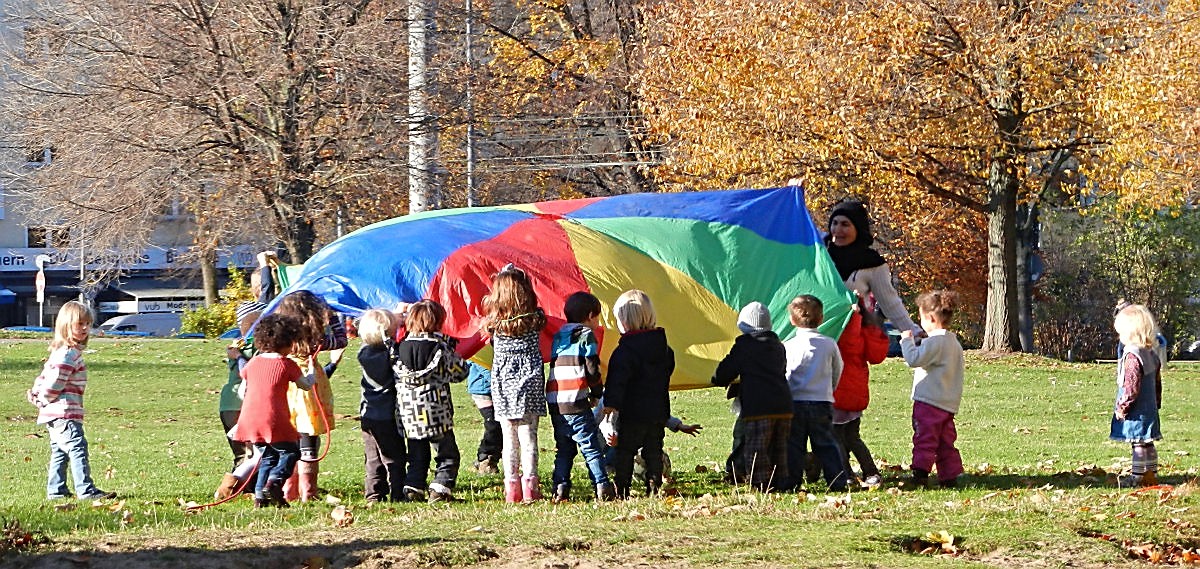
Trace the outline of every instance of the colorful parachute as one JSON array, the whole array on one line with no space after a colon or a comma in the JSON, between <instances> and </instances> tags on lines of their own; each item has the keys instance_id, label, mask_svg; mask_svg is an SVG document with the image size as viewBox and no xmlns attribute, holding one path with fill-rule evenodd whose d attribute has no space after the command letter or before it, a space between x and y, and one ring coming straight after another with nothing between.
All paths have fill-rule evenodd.
<instances>
[{"instance_id":1,"label":"colorful parachute","mask_svg":"<svg viewBox=\"0 0 1200 569\"><path fill-rule=\"evenodd\" d=\"M554 332L564 323L563 302L573 291L588 291L600 298L605 310L600 322L611 333L600 336L603 362L616 346L616 326L610 310L615 299L625 290L636 288L647 291L678 359L672 389L706 387L716 365L737 337L737 313L743 305L756 300L769 306L775 331L785 338L793 334L786 305L798 294L814 294L826 304L823 332L836 338L850 315L851 298L821 243L798 186L779 189L621 195L601 198L540 202L535 204L430 211L388 220L360 229L322 248L292 280L288 290L306 289L324 298L337 310L350 314L430 298L444 305L449 315L444 331L460 340L460 351L488 365L490 358L481 329L483 318L482 300L489 290L491 277L509 262L528 272L550 322L542 337L544 355Z\"/></svg>"}]
</instances>

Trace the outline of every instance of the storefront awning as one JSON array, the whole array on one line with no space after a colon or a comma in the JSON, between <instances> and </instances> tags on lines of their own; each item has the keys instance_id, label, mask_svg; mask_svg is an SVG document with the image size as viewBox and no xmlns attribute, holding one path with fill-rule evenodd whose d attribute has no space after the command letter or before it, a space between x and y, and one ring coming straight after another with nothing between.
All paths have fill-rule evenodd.
<instances>
[{"instance_id":1,"label":"storefront awning","mask_svg":"<svg viewBox=\"0 0 1200 569\"><path fill-rule=\"evenodd\" d=\"M12 304L16 302L17 294L13 291L6 288L0 288L0 305Z\"/></svg>"}]
</instances>

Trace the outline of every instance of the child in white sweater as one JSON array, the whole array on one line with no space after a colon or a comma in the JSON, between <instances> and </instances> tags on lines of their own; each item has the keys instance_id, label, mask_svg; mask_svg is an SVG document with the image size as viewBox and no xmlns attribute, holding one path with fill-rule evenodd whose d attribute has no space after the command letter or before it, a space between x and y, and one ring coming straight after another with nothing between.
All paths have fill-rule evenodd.
<instances>
[{"instance_id":1,"label":"child in white sweater","mask_svg":"<svg viewBox=\"0 0 1200 569\"><path fill-rule=\"evenodd\" d=\"M902 331L901 344L903 356L908 366L914 369L912 396L913 403L913 483L918 486L926 486L931 471L936 467L939 485L945 488L957 487L957 479L963 472L961 455L954 444L957 438L954 419L960 405L963 388L965 366L962 346L954 333L946 329L956 309L956 294L948 291L930 291L919 296L917 301L922 327L928 335L918 346L911 330Z\"/></svg>"}]
</instances>

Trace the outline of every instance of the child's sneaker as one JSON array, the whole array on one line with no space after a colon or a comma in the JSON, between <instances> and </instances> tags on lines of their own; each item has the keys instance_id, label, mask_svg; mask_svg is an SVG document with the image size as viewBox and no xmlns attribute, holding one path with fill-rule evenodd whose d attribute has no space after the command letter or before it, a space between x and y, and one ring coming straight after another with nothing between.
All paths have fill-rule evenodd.
<instances>
[{"instance_id":1,"label":"child's sneaker","mask_svg":"<svg viewBox=\"0 0 1200 569\"><path fill-rule=\"evenodd\" d=\"M552 496L551 501L556 504L570 501L570 484L568 483L555 484Z\"/></svg>"},{"instance_id":2,"label":"child's sneaker","mask_svg":"<svg viewBox=\"0 0 1200 569\"><path fill-rule=\"evenodd\" d=\"M475 462L474 467L477 473L481 475L495 475L499 473L496 460L489 458L487 459L479 460Z\"/></svg>"},{"instance_id":3,"label":"child's sneaker","mask_svg":"<svg viewBox=\"0 0 1200 569\"><path fill-rule=\"evenodd\" d=\"M426 491L407 485L403 487L402 492L406 500L412 502L420 502L426 500Z\"/></svg>"},{"instance_id":4,"label":"child's sneaker","mask_svg":"<svg viewBox=\"0 0 1200 569\"><path fill-rule=\"evenodd\" d=\"M596 495L598 501L612 501L616 499L616 488L611 482L607 482L596 485Z\"/></svg>"},{"instance_id":5,"label":"child's sneaker","mask_svg":"<svg viewBox=\"0 0 1200 569\"><path fill-rule=\"evenodd\" d=\"M455 500L450 489L442 484L436 483L432 483L429 488L427 500L429 504L451 502Z\"/></svg>"},{"instance_id":6,"label":"child's sneaker","mask_svg":"<svg viewBox=\"0 0 1200 569\"><path fill-rule=\"evenodd\" d=\"M116 498L117 494L114 492L107 492L97 489L94 492L84 495L79 498L89 500L98 500L111 499Z\"/></svg>"},{"instance_id":7,"label":"child's sneaker","mask_svg":"<svg viewBox=\"0 0 1200 569\"><path fill-rule=\"evenodd\" d=\"M878 474L874 474L863 478L862 485L866 487L876 487L882 485L882 477Z\"/></svg>"},{"instance_id":8,"label":"child's sneaker","mask_svg":"<svg viewBox=\"0 0 1200 569\"><path fill-rule=\"evenodd\" d=\"M1148 472L1144 474L1132 474L1119 476L1117 480L1118 487L1126 488L1154 486L1158 484L1156 473L1152 472Z\"/></svg>"},{"instance_id":9,"label":"child's sneaker","mask_svg":"<svg viewBox=\"0 0 1200 569\"><path fill-rule=\"evenodd\" d=\"M958 487L958 483L956 477L955 479L939 480L938 484L940 488L947 489L953 489Z\"/></svg>"}]
</instances>

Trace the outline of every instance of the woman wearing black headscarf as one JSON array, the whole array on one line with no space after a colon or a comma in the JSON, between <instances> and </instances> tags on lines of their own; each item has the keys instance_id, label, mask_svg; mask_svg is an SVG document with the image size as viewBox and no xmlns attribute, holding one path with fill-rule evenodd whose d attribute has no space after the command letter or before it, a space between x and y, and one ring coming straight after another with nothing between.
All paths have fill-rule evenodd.
<instances>
[{"instance_id":1,"label":"woman wearing black headscarf","mask_svg":"<svg viewBox=\"0 0 1200 569\"><path fill-rule=\"evenodd\" d=\"M869 401L869 364L881 363L887 354L888 338L873 314L876 304L900 330L914 329L914 325L892 284L891 273L884 259L871 246L874 240L870 232L869 221L865 207L859 201L845 201L836 205L830 215L825 243L829 254L847 287L858 295L856 310L837 342L844 364L843 371L834 393L833 418L834 431L843 449L844 471L850 476L849 454L853 454L862 468L863 485L878 486L883 480L869 450L860 437L861 416Z\"/></svg>"},{"instance_id":2,"label":"woman wearing black headscarf","mask_svg":"<svg viewBox=\"0 0 1200 569\"><path fill-rule=\"evenodd\" d=\"M864 300L867 308L872 310L876 304L897 329L919 332L920 328L914 324L892 283L892 275L886 262L880 254L871 248L874 238L870 231L869 221L866 209L860 201L848 200L836 205L830 213L828 225L828 235L824 238L828 252L846 286Z\"/></svg>"}]
</instances>

